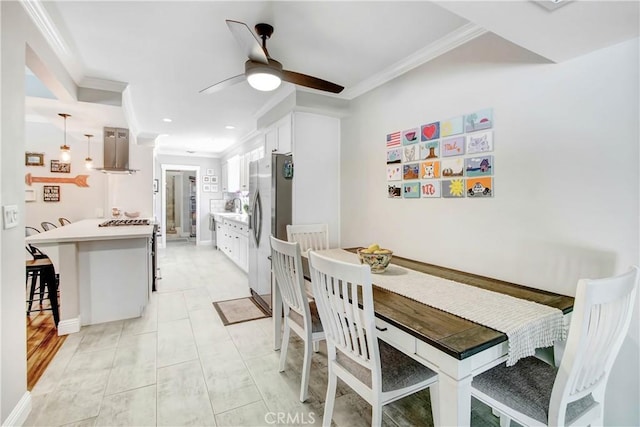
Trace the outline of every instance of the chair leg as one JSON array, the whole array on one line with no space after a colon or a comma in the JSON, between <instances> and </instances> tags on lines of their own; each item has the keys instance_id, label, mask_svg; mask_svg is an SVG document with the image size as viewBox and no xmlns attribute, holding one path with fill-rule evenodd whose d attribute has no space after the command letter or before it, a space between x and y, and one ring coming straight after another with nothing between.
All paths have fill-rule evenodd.
<instances>
[{"instance_id":1,"label":"chair leg","mask_svg":"<svg viewBox=\"0 0 640 427\"><path fill-rule=\"evenodd\" d=\"M286 359L290 333L290 328L288 323L288 319L285 319L284 324L284 330L283 335L280 352L281 352L280 359L279 368L279 372L283 372L285 369Z\"/></svg>"},{"instance_id":2,"label":"chair leg","mask_svg":"<svg viewBox=\"0 0 640 427\"><path fill-rule=\"evenodd\" d=\"M434 426L438 426L441 425L440 418L440 408L439 404L440 402L439 391L437 383L429 387L430 398L431 402L431 407Z\"/></svg>"},{"instance_id":3,"label":"chair leg","mask_svg":"<svg viewBox=\"0 0 640 427\"><path fill-rule=\"evenodd\" d=\"M336 391L337 383L337 377L332 371L333 368L329 367L328 371L328 377L327 394L326 394L324 411L322 423L323 427L330 427L334 408Z\"/></svg>"},{"instance_id":4,"label":"chair leg","mask_svg":"<svg viewBox=\"0 0 640 427\"><path fill-rule=\"evenodd\" d=\"M372 427L380 427L382 423L382 406L377 399L373 399L372 406Z\"/></svg>"},{"instance_id":5,"label":"chair leg","mask_svg":"<svg viewBox=\"0 0 640 427\"><path fill-rule=\"evenodd\" d=\"M303 363L302 372L302 377L300 395L300 401L305 402L308 397L308 386L309 382L310 372L312 353L312 347L313 343L310 336L307 336L305 343L305 347Z\"/></svg>"},{"instance_id":6,"label":"chair leg","mask_svg":"<svg viewBox=\"0 0 640 427\"><path fill-rule=\"evenodd\" d=\"M29 302L27 312L27 316L31 311L35 293L35 291L37 280L38 273L34 271L32 272L31 273L31 284L29 298Z\"/></svg>"},{"instance_id":7,"label":"chair leg","mask_svg":"<svg viewBox=\"0 0 640 427\"><path fill-rule=\"evenodd\" d=\"M320 348L320 341L314 341L313 344L313 352L315 353L319 352Z\"/></svg>"}]
</instances>

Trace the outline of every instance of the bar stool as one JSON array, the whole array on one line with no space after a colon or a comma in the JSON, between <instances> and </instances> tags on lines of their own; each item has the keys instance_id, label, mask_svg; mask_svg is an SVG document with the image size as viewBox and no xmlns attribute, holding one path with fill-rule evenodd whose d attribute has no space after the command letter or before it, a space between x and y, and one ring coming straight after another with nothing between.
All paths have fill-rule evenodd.
<instances>
[{"instance_id":1,"label":"bar stool","mask_svg":"<svg viewBox=\"0 0 640 427\"><path fill-rule=\"evenodd\" d=\"M64 226L68 224L71 224L71 221L63 217L59 217L58 220L61 226Z\"/></svg>"},{"instance_id":2,"label":"bar stool","mask_svg":"<svg viewBox=\"0 0 640 427\"><path fill-rule=\"evenodd\" d=\"M58 227L54 224L53 223L44 221L45 222L41 222L41 227L42 227L44 231L48 231L52 229L56 228Z\"/></svg>"},{"instance_id":3,"label":"bar stool","mask_svg":"<svg viewBox=\"0 0 640 427\"><path fill-rule=\"evenodd\" d=\"M57 293L59 280L52 262L47 256L38 249L28 244L25 249L32 255L33 259L25 261L26 271L26 286L31 278L31 284L27 301L27 315L33 311L42 311L42 303L44 298L45 288L46 288L52 311L55 325L57 326L59 322L59 311ZM39 310L32 310L36 289L39 291L39 300L40 306ZM39 288L38 285L38 278L39 280Z\"/></svg>"}]
</instances>

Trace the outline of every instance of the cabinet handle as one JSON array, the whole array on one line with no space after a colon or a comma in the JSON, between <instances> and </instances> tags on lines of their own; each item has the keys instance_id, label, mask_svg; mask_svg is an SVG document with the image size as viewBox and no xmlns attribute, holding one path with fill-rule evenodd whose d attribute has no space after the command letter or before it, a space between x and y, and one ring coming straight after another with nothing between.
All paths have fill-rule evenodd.
<instances>
[{"instance_id":1,"label":"cabinet handle","mask_svg":"<svg viewBox=\"0 0 640 427\"><path fill-rule=\"evenodd\" d=\"M376 329L379 331L387 331L388 329L387 327L381 328L376 325Z\"/></svg>"}]
</instances>

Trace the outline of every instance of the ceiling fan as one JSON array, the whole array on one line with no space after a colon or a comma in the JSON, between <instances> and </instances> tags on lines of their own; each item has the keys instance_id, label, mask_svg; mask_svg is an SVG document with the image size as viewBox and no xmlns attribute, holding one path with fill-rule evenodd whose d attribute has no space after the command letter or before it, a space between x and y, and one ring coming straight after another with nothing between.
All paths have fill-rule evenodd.
<instances>
[{"instance_id":1,"label":"ceiling fan","mask_svg":"<svg viewBox=\"0 0 640 427\"><path fill-rule=\"evenodd\" d=\"M245 23L231 20L226 20L229 29L249 59L245 63L245 72L241 74L219 82L200 91L200 93L210 94L219 91L242 81L247 80L251 86L258 90L267 91L275 90L280 84L282 80L302 86L333 93L340 93L345 87L319 78L283 69L281 63L271 58L266 47L266 40L270 38L274 29L270 24L260 23L255 26L256 32L261 39L262 44Z\"/></svg>"}]
</instances>

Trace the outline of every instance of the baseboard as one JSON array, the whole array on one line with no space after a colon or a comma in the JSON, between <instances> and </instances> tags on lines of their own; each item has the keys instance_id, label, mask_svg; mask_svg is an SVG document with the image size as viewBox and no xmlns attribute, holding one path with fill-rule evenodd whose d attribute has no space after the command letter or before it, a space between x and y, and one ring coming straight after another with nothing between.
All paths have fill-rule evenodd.
<instances>
[{"instance_id":1,"label":"baseboard","mask_svg":"<svg viewBox=\"0 0 640 427\"><path fill-rule=\"evenodd\" d=\"M25 422L32 409L32 400L30 392L26 391L18 402L17 404L6 419L2 424L2 426L22 426Z\"/></svg>"},{"instance_id":2,"label":"baseboard","mask_svg":"<svg viewBox=\"0 0 640 427\"><path fill-rule=\"evenodd\" d=\"M58 335L60 336L78 332L80 331L81 324L80 321L80 317L76 317L71 319L61 320L58 325Z\"/></svg>"},{"instance_id":3,"label":"baseboard","mask_svg":"<svg viewBox=\"0 0 640 427\"><path fill-rule=\"evenodd\" d=\"M213 242L212 240L201 240L197 241L197 246L211 246Z\"/></svg>"}]
</instances>

